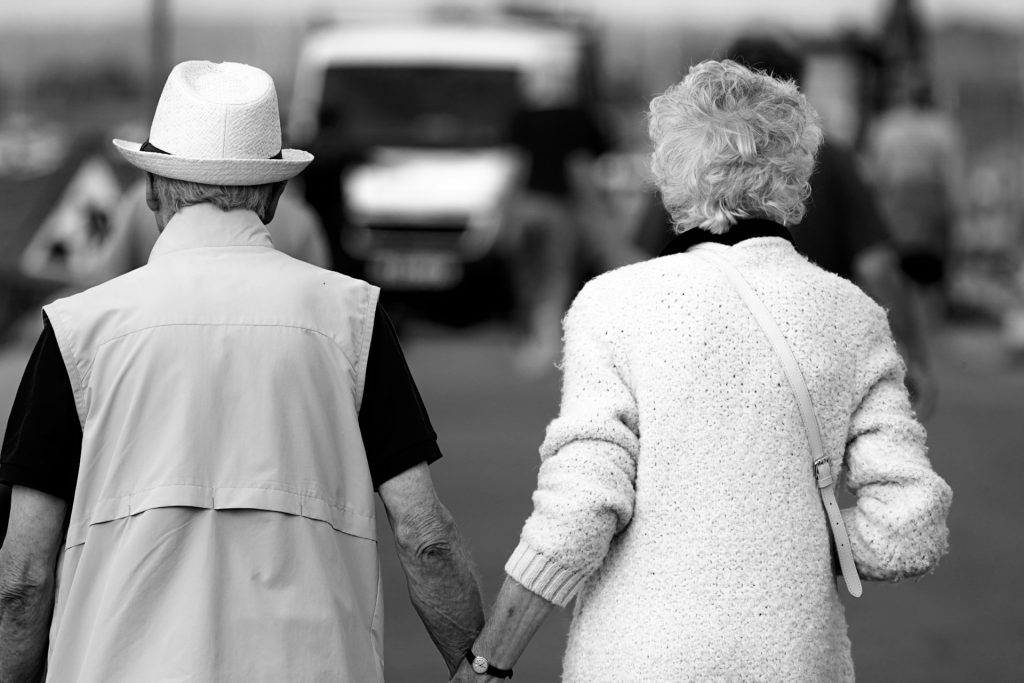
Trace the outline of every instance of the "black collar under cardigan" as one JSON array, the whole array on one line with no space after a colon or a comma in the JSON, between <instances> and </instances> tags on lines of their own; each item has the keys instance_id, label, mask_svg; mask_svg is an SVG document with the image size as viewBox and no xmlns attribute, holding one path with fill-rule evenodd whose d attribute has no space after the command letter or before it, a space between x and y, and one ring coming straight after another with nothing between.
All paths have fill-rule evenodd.
<instances>
[{"instance_id":1,"label":"black collar under cardigan","mask_svg":"<svg viewBox=\"0 0 1024 683\"><path fill-rule=\"evenodd\" d=\"M770 220L756 219L741 219L731 226L728 231L722 234L715 234L703 229L696 228L690 229L674 237L661 252L660 256L682 253L699 243L712 242L732 246L744 240L761 237L781 237L794 244L793 237L788 229L781 225Z\"/></svg>"}]
</instances>

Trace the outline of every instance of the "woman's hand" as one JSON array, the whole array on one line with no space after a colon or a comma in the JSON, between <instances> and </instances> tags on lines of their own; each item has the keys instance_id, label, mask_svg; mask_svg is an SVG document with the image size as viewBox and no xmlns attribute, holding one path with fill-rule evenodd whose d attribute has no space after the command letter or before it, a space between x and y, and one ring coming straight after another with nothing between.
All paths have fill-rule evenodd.
<instances>
[{"instance_id":1,"label":"woman's hand","mask_svg":"<svg viewBox=\"0 0 1024 683\"><path fill-rule=\"evenodd\" d=\"M507 577L496 599L491 617L472 646L472 652L486 658L498 669L512 669L530 640L555 605ZM460 683L495 683L501 679L489 675L476 673L464 656L451 680Z\"/></svg>"}]
</instances>

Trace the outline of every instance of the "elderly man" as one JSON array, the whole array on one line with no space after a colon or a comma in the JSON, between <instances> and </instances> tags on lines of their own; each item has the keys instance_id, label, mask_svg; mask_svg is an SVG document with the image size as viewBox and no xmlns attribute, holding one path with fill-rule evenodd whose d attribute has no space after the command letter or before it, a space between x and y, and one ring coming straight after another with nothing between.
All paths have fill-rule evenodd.
<instances>
[{"instance_id":1,"label":"elderly man","mask_svg":"<svg viewBox=\"0 0 1024 683\"><path fill-rule=\"evenodd\" d=\"M13 486L10 526L0 557L0 681L33 680L44 666L48 681L382 681L381 601L373 490L378 490L391 524L414 604L451 673L483 624L479 588L450 515L437 498L426 465L440 457L437 441L374 286L288 257L273 248L267 229L287 179L299 173L313 158L305 151L282 149L277 98L269 75L245 64L184 62L168 76L146 143L114 142L128 161L147 172L147 199L161 233L146 266L43 308L45 326L21 385L4 444L0 481Z\"/></svg>"}]
</instances>

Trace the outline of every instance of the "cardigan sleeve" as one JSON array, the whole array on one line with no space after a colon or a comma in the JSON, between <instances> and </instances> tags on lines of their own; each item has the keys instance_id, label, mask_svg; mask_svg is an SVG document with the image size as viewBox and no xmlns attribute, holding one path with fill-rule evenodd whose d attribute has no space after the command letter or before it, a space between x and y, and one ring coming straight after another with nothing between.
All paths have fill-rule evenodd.
<instances>
[{"instance_id":1,"label":"cardigan sleeve","mask_svg":"<svg viewBox=\"0 0 1024 683\"><path fill-rule=\"evenodd\" d=\"M847 486L856 496L856 506L843 511L858 569L865 578L894 581L923 574L931 570L946 551L948 534L946 520L952 497L951 488L933 469L927 455L925 428L914 417L904 383L904 366L893 341L882 311L873 323L859 372L861 399L851 418L846 451Z\"/></svg>"},{"instance_id":2,"label":"cardigan sleeve","mask_svg":"<svg viewBox=\"0 0 1024 683\"><path fill-rule=\"evenodd\" d=\"M540 453L542 462L533 499L534 509L523 528L520 543L505 566L509 576L531 591L562 607L571 600L587 577L601 565L614 535L629 524L633 512L636 463L639 447L636 404L615 351L617 330L603 329L602 321L616 319L606 308L608 302L594 295L594 287L589 284L575 301L564 321L563 387L560 414L549 426Z\"/></svg>"}]
</instances>

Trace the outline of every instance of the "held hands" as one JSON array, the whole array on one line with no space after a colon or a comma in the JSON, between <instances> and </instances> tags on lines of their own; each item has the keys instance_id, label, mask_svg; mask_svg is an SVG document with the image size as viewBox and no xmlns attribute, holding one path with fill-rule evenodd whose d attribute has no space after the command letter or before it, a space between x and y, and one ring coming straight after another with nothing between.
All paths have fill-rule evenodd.
<instances>
[{"instance_id":1,"label":"held hands","mask_svg":"<svg viewBox=\"0 0 1024 683\"><path fill-rule=\"evenodd\" d=\"M451 683L491 683L500 680L485 674L478 674L473 671L468 661L464 660L451 679Z\"/></svg>"},{"instance_id":2,"label":"held hands","mask_svg":"<svg viewBox=\"0 0 1024 683\"><path fill-rule=\"evenodd\" d=\"M491 664L484 656L475 655L472 649L467 652L451 680L456 681L470 682L493 681L512 678L513 674L511 669L502 669Z\"/></svg>"},{"instance_id":3,"label":"held hands","mask_svg":"<svg viewBox=\"0 0 1024 683\"><path fill-rule=\"evenodd\" d=\"M554 605L507 576L492 608L492 616L459 664L451 680L458 683L494 683L512 676L511 671L529 642ZM477 655L488 660L489 671L498 675L477 674L469 661L468 655Z\"/></svg>"}]
</instances>

